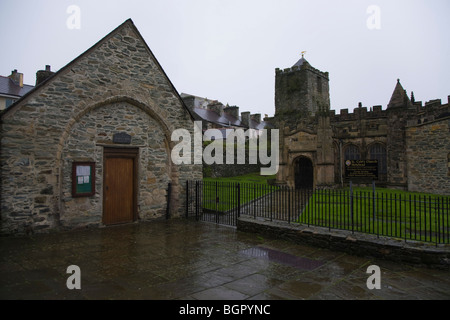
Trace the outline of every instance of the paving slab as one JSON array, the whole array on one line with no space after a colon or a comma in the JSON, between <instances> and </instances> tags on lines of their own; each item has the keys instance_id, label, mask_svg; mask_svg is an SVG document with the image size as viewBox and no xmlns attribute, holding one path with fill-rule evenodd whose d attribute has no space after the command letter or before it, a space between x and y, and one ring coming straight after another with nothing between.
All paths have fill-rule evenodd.
<instances>
[{"instance_id":1,"label":"paving slab","mask_svg":"<svg viewBox=\"0 0 450 320\"><path fill-rule=\"evenodd\" d=\"M230 227L181 219L135 223L111 227L18 237L0 237L0 299L5 300L237 300L450 300L450 272L377 259L353 256L348 254L285 241L265 238L256 234L245 233ZM369 275L366 268L372 264L380 267L380 289L370 289L366 286ZM80 267L81 289L68 289L67 280L73 275L66 270L71 264Z\"/></svg>"}]
</instances>

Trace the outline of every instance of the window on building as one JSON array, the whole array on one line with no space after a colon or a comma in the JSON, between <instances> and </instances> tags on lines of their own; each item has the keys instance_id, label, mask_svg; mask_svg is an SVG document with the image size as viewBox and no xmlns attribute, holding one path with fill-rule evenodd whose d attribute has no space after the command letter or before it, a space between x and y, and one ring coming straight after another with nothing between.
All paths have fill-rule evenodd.
<instances>
[{"instance_id":1,"label":"window on building","mask_svg":"<svg viewBox=\"0 0 450 320\"><path fill-rule=\"evenodd\" d=\"M387 162L386 149L382 144L378 143L372 145L369 150L369 159L372 160L378 160L378 170L379 174L386 174L387 172Z\"/></svg>"},{"instance_id":2,"label":"window on building","mask_svg":"<svg viewBox=\"0 0 450 320\"><path fill-rule=\"evenodd\" d=\"M16 100L14 99L6 99L5 108L7 108L11 106Z\"/></svg>"},{"instance_id":3,"label":"window on building","mask_svg":"<svg viewBox=\"0 0 450 320\"><path fill-rule=\"evenodd\" d=\"M344 156L345 160L361 160L361 157L359 148L355 145L350 145L345 148Z\"/></svg>"}]
</instances>

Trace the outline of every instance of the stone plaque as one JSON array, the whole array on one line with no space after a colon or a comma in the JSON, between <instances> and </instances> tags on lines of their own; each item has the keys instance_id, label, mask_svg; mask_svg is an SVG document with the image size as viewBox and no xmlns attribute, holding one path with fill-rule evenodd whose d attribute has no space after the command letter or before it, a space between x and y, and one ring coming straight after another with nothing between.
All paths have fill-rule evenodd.
<instances>
[{"instance_id":1,"label":"stone plaque","mask_svg":"<svg viewBox=\"0 0 450 320\"><path fill-rule=\"evenodd\" d=\"M113 135L113 143L122 144L130 144L131 142L131 137L129 134L122 132L121 133L117 133Z\"/></svg>"}]
</instances>

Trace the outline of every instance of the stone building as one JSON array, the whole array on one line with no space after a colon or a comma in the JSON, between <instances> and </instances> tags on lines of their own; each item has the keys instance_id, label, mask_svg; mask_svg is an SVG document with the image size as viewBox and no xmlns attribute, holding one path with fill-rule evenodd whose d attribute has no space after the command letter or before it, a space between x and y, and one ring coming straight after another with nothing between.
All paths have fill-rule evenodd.
<instances>
[{"instance_id":1,"label":"stone building","mask_svg":"<svg viewBox=\"0 0 450 320\"><path fill-rule=\"evenodd\" d=\"M337 115L334 110L330 110L329 85L329 74L313 68L303 56L293 67L282 70L276 68L275 85L275 116L269 120L280 129L280 168L277 175L277 183L299 188L306 187L337 187L352 182L360 184L369 184L374 179L364 178L350 178L346 173L347 160L377 160L377 177L375 181L377 185L400 189L450 195L450 103L442 104L440 100L433 100L424 104L414 101L414 95L409 98L398 79L392 95L385 111L381 106L374 106L369 110L361 104L350 114L346 108Z\"/></svg>"},{"instance_id":2,"label":"stone building","mask_svg":"<svg viewBox=\"0 0 450 320\"><path fill-rule=\"evenodd\" d=\"M182 92L180 95L188 108L189 108L197 121L202 121L202 126L204 130L211 129L217 129L222 131L223 138L227 138L227 129L241 129L245 130L252 129L253 134L256 138L259 134L259 131L271 126L271 124L263 120L260 113L252 114L248 111L243 112L239 112L239 107L226 105L217 100L213 100L188 94Z\"/></svg>"},{"instance_id":3,"label":"stone building","mask_svg":"<svg viewBox=\"0 0 450 320\"><path fill-rule=\"evenodd\" d=\"M4 110L10 106L24 95L33 89L33 86L24 84L24 75L16 70L15 68L8 77L0 76L0 111Z\"/></svg>"},{"instance_id":4,"label":"stone building","mask_svg":"<svg viewBox=\"0 0 450 320\"><path fill-rule=\"evenodd\" d=\"M49 72L47 79L40 79L34 88L1 114L1 234L8 234L34 232L91 226L108 225L164 217L168 208L173 217L182 213L185 181L189 179L202 179L202 165L174 166L170 156L175 142L171 142L171 134L175 129L184 128L193 134L193 117L132 21L127 20L89 49L54 74ZM169 183L171 183L172 196L169 207L166 198Z\"/></svg>"}]
</instances>

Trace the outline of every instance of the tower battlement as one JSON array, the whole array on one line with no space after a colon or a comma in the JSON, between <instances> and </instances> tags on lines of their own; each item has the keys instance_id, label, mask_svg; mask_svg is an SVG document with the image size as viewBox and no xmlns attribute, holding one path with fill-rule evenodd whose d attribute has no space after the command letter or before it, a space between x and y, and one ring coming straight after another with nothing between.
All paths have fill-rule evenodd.
<instances>
[{"instance_id":1,"label":"tower battlement","mask_svg":"<svg viewBox=\"0 0 450 320\"><path fill-rule=\"evenodd\" d=\"M301 66L294 66L290 68L283 68L285 69L276 68L275 71L276 75L278 75L296 72L302 70L308 70L312 72L329 80L329 73L327 72L323 72L313 67L307 63L306 63Z\"/></svg>"},{"instance_id":2,"label":"tower battlement","mask_svg":"<svg viewBox=\"0 0 450 320\"><path fill-rule=\"evenodd\" d=\"M450 115L450 95L446 104L442 104L441 99L430 100L423 105L422 101L413 101L413 108L405 110L404 116L408 118L408 123L421 123L433 120L447 114ZM359 106L353 109L353 112L349 112L349 108L341 109L339 113L336 113L336 110L330 110L329 114L332 121L347 121L388 117L389 113L389 109L385 109L380 105L376 105L370 108L364 107L359 102Z\"/></svg>"},{"instance_id":3,"label":"tower battlement","mask_svg":"<svg viewBox=\"0 0 450 320\"><path fill-rule=\"evenodd\" d=\"M378 118L387 116L387 110L383 110L381 105L377 105L372 107L368 110L368 108L361 105L356 108L352 109L354 111L349 113L349 109L341 109L339 114L336 114L336 110L330 110L330 117L337 121L348 121L367 118L367 119L372 118Z\"/></svg>"},{"instance_id":4,"label":"tower battlement","mask_svg":"<svg viewBox=\"0 0 450 320\"><path fill-rule=\"evenodd\" d=\"M328 72L323 72L311 66L307 60L302 57L298 62L290 68L281 69L277 68L275 71L275 116L276 120L284 121L294 126L299 120L299 118L307 118L315 115L319 113L323 114L330 110L329 87L329 76Z\"/></svg>"}]
</instances>

